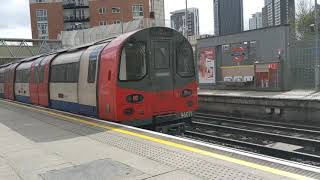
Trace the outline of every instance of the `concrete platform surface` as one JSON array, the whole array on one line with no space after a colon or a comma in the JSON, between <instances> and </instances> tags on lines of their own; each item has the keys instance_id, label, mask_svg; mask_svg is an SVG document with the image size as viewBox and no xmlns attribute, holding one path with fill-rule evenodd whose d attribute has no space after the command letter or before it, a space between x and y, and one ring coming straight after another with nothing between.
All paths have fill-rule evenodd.
<instances>
[{"instance_id":1,"label":"concrete platform surface","mask_svg":"<svg viewBox=\"0 0 320 180\"><path fill-rule=\"evenodd\" d=\"M277 99L306 100L315 100L320 101L320 92L319 92L312 90L295 90L284 92L274 92L254 91L246 91L226 90L214 90L200 89L198 93L200 95L210 95L221 96L242 97L263 98Z\"/></svg>"},{"instance_id":2,"label":"concrete platform surface","mask_svg":"<svg viewBox=\"0 0 320 180\"><path fill-rule=\"evenodd\" d=\"M168 137L162 139L156 135L150 135L146 132L137 133L124 128L108 128L102 123L87 122L77 117L71 116L67 118L65 114L44 110L39 111L38 108L31 108L0 101L0 180L94 180L127 179L140 180L145 179L152 180L177 179L185 180L208 179L241 179L245 180L262 179L309 179L320 177L313 173L299 175L299 169L296 174L289 171L294 168L283 167L283 171L277 163L271 163L270 167L265 167L267 163L262 161L250 162L250 158L237 159L233 153L228 157L210 152L196 149L196 145L190 146L176 140L168 141Z\"/></svg>"}]
</instances>

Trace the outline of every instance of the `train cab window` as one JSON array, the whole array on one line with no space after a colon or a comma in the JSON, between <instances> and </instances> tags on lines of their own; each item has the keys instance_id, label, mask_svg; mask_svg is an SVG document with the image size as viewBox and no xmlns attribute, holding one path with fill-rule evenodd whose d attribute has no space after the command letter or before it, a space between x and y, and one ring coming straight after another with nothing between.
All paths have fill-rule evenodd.
<instances>
[{"instance_id":1,"label":"train cab window","mask_svg":"<svg viewBox=\"0 0 320 180\"><path fill-rule=\"evenodd\" d=\"M140 80L145 76L147 72L146 61L146 47L144 43L139 42L135 42L133 43L127 43L122 50L120 67L119 76L119 80L122 81L135 81Z\"/></svg>"},{"instance_id":2,"label":"train cab window","mask_svg":"<svg viewBox=\"0 0 320 180\"><path fill-rule=\"evenodd\" d=\"M192 48L187 41L184 41L179 47L178 45L176 56L177 54L177 72L180 76L185 77L187 77L194 76L195 72L194 65L193 50Z\"/></svg>"},{"instance_id":3,"label":"train cab window","mask_svg":"<svg viewBox=\"0 0 320 180\"><path fill-rule=\"evenodd\" d=\"M164 42L162 43L161 41L162 47L157 47L154 49L155 63L155 69L166 69L170 68L170 55L169 48L169 44ZM160 45L160 42L156 43ZM164 47L165 46L167 47Z\"/></svg>"}]
</instances>

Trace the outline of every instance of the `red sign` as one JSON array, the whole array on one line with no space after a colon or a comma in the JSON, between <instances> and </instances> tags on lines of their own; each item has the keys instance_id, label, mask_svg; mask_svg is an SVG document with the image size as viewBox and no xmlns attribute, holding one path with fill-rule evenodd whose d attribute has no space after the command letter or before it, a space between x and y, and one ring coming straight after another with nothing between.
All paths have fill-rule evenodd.
<instances>
[{"instance_id":1,"label":"red sign","mask_svg":"<svg viewBox=\"0 0 320 180\"><path fill-rule=\"evenodd\" d=\"M276 70L278 69L278 64L276 63L272 63L274 64L269 64L269 69Z\"/></svg>"},{"instance_id":2,"label":"red sign","mask_svg":"<svg viewBox=\"0 0 320 180\"><path fill-rule=\"evenodd\" d=\"M242 47L237 47L239 48L232 48L232 60L235 62L242 62L244 59L245 55L244 51L246 50Z\"/></svg>"}]
</instances>

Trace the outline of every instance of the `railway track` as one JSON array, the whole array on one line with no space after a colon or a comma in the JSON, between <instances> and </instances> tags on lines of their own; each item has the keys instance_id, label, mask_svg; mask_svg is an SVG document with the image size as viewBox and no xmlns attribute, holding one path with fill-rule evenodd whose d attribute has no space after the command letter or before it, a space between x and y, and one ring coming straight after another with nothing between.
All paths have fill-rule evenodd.
<instances>
[{"instance_id":1,"label":"railway track","mask_svg":"<svg viewBox=\"0 0 320 180\"><path fill-rule=\"evenodd\" d=\"M224 145L256 152L267 155L313 165L320 166L320 128L309 126L274 122L259 120L232 117L208 114L200 113L196 113L191 124L186 128L185 136L196 139L213 143L216 143Z\"/></svg>"}]
</instances>

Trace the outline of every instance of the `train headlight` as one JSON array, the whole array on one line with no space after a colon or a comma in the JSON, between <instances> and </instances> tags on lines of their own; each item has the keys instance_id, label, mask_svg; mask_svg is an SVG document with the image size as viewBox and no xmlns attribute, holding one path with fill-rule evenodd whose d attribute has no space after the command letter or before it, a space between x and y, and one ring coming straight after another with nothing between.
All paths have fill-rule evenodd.
<instances>
[{"instance_id":1,"label":"train headlight","mask_svg":"<svg viewBox=\"0 0 320 180\"><path fill-rule=\"evenodd\" d=\"M127 102L132 103L138 103L143 101L144 99L144 97L142 95L138 94L135 94L127 96Z\"/></svg>"},{"instance_id":2,"label":"train headlight","mask_svg":"<svg viewBox=\"0 0 320 180\"><path fill-rule=\"evenodd\" d=\"M186 90L183 90L181 96L184 97L188 97L192 95L192 90L188 89L184 89Z\"/></svg>"}]
</instances>

